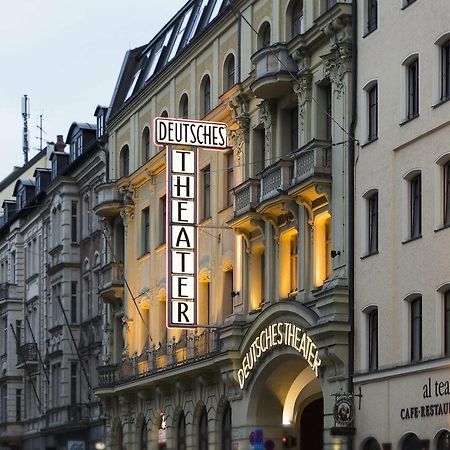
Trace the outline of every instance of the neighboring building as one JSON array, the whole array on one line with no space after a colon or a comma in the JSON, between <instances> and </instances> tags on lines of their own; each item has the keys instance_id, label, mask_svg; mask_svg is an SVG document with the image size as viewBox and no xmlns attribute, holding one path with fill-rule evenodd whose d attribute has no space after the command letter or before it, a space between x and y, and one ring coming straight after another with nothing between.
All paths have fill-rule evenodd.
<instances>
[{"instance_id":1,"label":"neighboring building","mask_svg":"<svg viewBox=\"0 0 450 450\"><path fill-rule=\"evenodd\" d=\"M356 412L356 449L448 449L450 444L450 391L449 387L450 317L450 183L450 17L450 11L446 0L436 0L431 4L422 0L390 2L366 0L358 3L358 127L356 135L360 142L356 160L355 227L356 244L355 255L355 329L356 359L355 392L361 390L361 409Z\"/></svg>"},{"instance_id":2,"label":"neighboring building","mask_svg":"<svg viewBox=\"0 0 450 450\"><path fill-rule=\"evenodd\" d=\"M55 144L47 145L48 168L36 168L33 178L17 180L13 194L16 200L5 203L6 220L0 229L0 312L3 329L0 340L2 372L0 379L0 446L6 449L94 449L95 444L104 440L104 419L101 404L94 396L93 388L97 383L97 368L102 357L102 339L105 326L102 303L97 296L103 255L103 237L99 219L91 213L95 186L105 180L105 153L101 150L96 125L73 123L64 142L61 135ZM66 142L71 150L65 153ZM107 114L103 107L101 115Z\"/></svg>"},{"instance_id":3,"label":"neighboring building","mask_svg":"<svg viewBox=\"0 0 450 450\"><path fill-rule=\"evenodd\" d=\"M107 449L248 449L250 432L262 428L265 440L273 440L279 450L283 437L294 436L296 449L349 448L351 427L338 427L333 417L335 395L349 391L349 340L347 159L351 110L351 2L264 0L252 1L190 0L148 44L127 52L111 103L108 120L109 181L96 188L95 213L104 218L110 247L102 269L103 283L100 289L108 318L107 365L99 367L99 388L95 391L105 404L107 416ZM226 122L230 131L231 150L226 154L199 149L199 242L198 329L180 330L166 328L166 218L168 210L165 171L165 149L152 145L152 122L157 115Z\"/></svg>"}]
</instances>

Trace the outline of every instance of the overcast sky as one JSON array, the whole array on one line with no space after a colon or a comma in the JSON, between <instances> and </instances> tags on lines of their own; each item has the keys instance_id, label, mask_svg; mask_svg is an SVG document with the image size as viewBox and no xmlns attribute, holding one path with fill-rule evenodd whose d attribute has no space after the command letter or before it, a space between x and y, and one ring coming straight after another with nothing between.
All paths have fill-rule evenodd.
<instances>
[{"instance_id":1,"label":"overcast sky","mask_svg":"<svg viewBox=\"0 0 450 450\"><path fill-rule=\"evenodd\" d=\"M13 165L23 165L22 138L23 120L21 114L21 98L26 93L30 99L29 139L31 148L30 159L34 156L39 148L38 130L39 115L43 114L44 141L56 141L56 135L61 134L66 138L70 124L74 121L95 123L93 114L97 105L109 105L113 91L125 53L129 49L145 44L153 37L187 0L38 0L15 0L2 3L2 18L0 26L0 58L2 70L0 70L0 181L12 170Z\"/></svg>"}]
</instances>

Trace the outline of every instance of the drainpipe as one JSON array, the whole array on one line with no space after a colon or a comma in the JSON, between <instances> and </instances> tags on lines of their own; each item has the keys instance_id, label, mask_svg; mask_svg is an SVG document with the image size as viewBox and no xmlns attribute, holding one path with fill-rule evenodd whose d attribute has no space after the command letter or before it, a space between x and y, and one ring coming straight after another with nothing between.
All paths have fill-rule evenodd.
<instances>
[{"instance_id":1,"label":"drainpipe","mask_svg":"<svg viewBox=\"0 0 450 450\"><path fill-rule=\"evenodd\" d=\"M355 204L354 187L355 167L354 169L355 151L355 131L357 120L357 40L358 36L357 27L357 0L353 0L352 3L352 117L350 127L350 136L348 162L348 193L349 197L348 202L348 249L349 253L348 260L349 305L349 319L350 325L349 348L349 367L348 392L353 394L354 388L353 378L354 370L354 359L355 355L354 342L355 335L354 312L354 246L355 242L354 229L354 206ZM351 435L349 438L349 450L352 450L354 446L354 439Z\"/></svg>"}]
</instances>

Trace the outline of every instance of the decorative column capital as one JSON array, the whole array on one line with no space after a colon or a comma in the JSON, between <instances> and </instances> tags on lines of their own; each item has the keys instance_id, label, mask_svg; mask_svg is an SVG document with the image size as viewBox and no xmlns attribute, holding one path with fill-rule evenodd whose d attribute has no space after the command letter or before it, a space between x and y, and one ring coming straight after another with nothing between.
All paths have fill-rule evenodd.
<instances>
[{"instance_id":1,"label":"decorative column capital","mask_svg":"<svg viewBox=\"0 0 450 450\"><path fill-rule=\"evenodd\" d=\"M333 85L334 90L337 94L338 98L343 94L345 85L344 81L344 77L346 73L351 71L351 47L346 44L342 44L335 47L332 52L326 55L322 56L325 76L329 77L330 80Z\"/></svg>"}]
</instances>

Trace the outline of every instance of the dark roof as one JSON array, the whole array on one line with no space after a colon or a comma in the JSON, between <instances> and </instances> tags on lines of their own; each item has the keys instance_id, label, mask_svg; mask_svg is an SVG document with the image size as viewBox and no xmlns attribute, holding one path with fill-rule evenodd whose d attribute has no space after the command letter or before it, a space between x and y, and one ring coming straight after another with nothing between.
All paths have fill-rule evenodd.
<instances>
[{"instance_id":1,"label":"dark roof","mask_svg":"<svg viewBox=\"0 0 450 450\"><path fill-rule=\"evenodd\" d=\"M81 130L94 131L96 131L98 125L94 124L85 123L77 122L73 122L71 125L67 134L66 143L70 143L72 135L77 128Z\"/></svg>"},{"instance_id":2,"label":"dark roof","mask_svg":"<svg viewBox=\"0 0 450 450\"><path fill-rule=\"evenodd\" d=\"M33 176L36 177L38 173L38 172L42 172L51 173L51 169L47 168L38 168L34 171Z\"/></svg>"},{"instance_id":3,"label":"dark roof","mask_svg":"<svg viewBox=\"0 0 450 450\"><path fill-rule=\"evenodd\" d=\"M179 55L185 51L202 34L226 12L230 10L230 4L237 0L189 0L181 9L148 44L129 51L126 53L111 101L108 120L116 115L128 102L132 98L167 68L172 65Z\"/></svg>"},{"instance_id":4,"label":"dark roof","mask_svg":"<svg viewBox=\"0 0 450 450\"><path fill-rule=\"evenodd\" d=\"M0 192L4 190L7 186L11 184L23 174L27 170L39 161L43 157L46 155L47 151L47 147L46 147L25 164L21 167L12 171L10 174L0 181Z\"/></svg>"},{"instance_id":5,"label":"dark roof","mask_svg":"<svg viewBox=\"0 0 450 450\"><path fill-rule=\"evenodd\" d=\"M95 116L97 117L99 113L108 109L108 108L109 107L105 106L98 105L95 110L94 115Z\"/></svg>"},{"instance_id":6,"label":"dark roof","mask_svg":"<svg viewBox=\"0 0 450 450\"><path fill-rule=\"evenodd\" d=\"M17 191L19 188L19 186L23 186L34 187L35 185L35 181L30 179L20 179L16 182L15 187L13 193L14 197L15 196L17 195Z\"/></svg>"}]
</instances>

